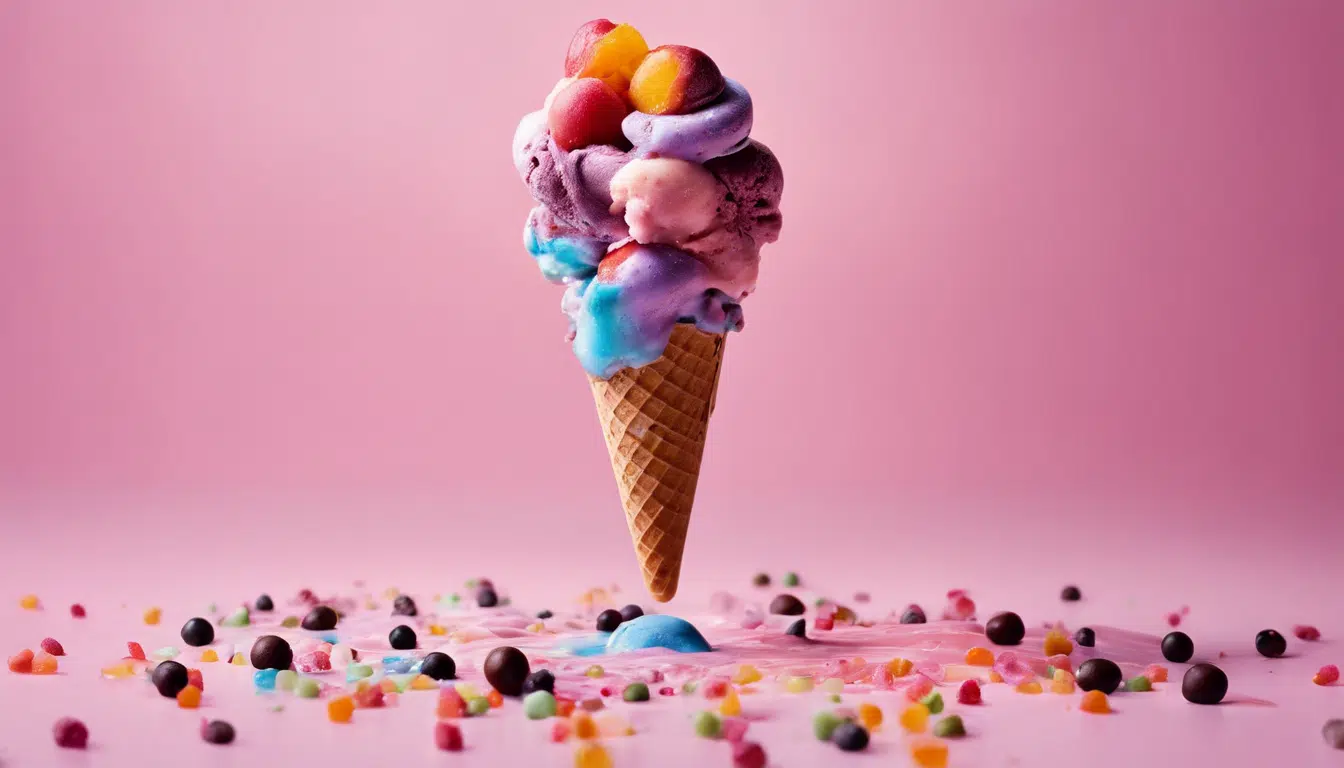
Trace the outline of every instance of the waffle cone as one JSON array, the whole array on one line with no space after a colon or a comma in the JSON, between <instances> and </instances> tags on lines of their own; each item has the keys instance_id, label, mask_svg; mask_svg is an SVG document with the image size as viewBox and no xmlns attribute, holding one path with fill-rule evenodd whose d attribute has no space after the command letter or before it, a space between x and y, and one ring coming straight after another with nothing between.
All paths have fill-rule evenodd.
<instances>
[{"instance_id":1,"label":"waffle cone","mask_svg":"<svg viewBox=\"0 0 1344 768\"><path fill-rule=\"evenodd\" d=\"M688 324L677 324L662 358L637 369L625 368L607 379L589 376L592 390L632 539L647 588L655 600L665 603L675 595L710 416L713 410L725 344L725 335L705 333Z\"/></svg>"}]
</instances>

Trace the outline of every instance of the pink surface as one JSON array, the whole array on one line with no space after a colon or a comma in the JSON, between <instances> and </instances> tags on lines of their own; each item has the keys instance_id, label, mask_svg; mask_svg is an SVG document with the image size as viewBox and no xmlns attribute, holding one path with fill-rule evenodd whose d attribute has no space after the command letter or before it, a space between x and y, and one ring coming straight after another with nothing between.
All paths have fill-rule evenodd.
<instances>
[{"instance_id":1,"label":"pink surface","mask_svg":"<svg viewBox=\"0 0 1344 768\"><path fill-rule=\"evenodd\" d=\"M693 610L713 588L757 568L797 568L822 583L867 589L889 604L931 600L955 580L988 606L1046 613L1062 581L1080 581L1090 597L1080 616L1158 634L1164 613L1189 602L1192 626L1243 655L1255 629L1311 621L1337 636L1344 528L1344 329L1338 297L1344 285L1341 5L1324 0L1237 3L1188 0L1157 4L682 3L628 12L650 40L700 46L754 93L758 136L778 152L788 174L783 238L767 252L748 327L728 354L676 610ZM591 583L639 583L584 378L561 337L565 322L518 240L529 202L507 158L514 123L557 78L568 29L613 7L591 3L546 4L285 2L19 2L0 3L0 631L5 651L55 632L77 654L68 678L1 682L0 762L17 765L169 762L156 741L196 747L193 729L161 728L182 713L97 693L91 670L151 600L169 609L164 638L201 602L361 578L429 592L485 572L535 601L559 601ZM1338 693L1306 682L1321 650L1269 670L1252 658L1232 687L1278 706L1187 711L1169 692L1104 723L1031 717L1045 699L1004 706L1005 728L964 745L967 764L1076 762L1265 764L1276 741L1298 765L1336 764L1315 733L1326 716L1344 716ZM226 688L220 703L244 730L238 750L209 757L221 763L304 744L330 755L372 754L382 740L361 727L328 742L310 716L292 729ZM45 729L81 692L102 753L53 758ZM62 630L63 615L13 615L24 591L58 605L79 599L113 623ZM387 726L413 761L429 761L429 719L401 712ZM792 711L762 728L779 756L803 726ZM723 761L722 746L691 743L678 722L675 745ZM664 758L658 732L621 746ZM469 739L523 725L508 717Z\"/></svg>"}]
</instances>

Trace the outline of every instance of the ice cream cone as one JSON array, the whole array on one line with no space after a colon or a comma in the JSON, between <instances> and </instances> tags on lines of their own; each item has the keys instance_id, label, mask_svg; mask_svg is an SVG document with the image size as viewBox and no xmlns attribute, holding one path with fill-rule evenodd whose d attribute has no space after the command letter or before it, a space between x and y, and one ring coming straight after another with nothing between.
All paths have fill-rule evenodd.
<instances>
[{"instance_id":1,"label":"ice cream cone","mask_svg":"<svg viewBox=\"0 0 1344 768\"><path fill-rule=\"evenodd\" d=\"M677 324L662 358L638 369L625 368L607 379L590 376L593 394L631 534L647 588L656 601L666 602L676 594L685 541L700 470L709 419L713 409L725 344L725 335L706 333L689 324Z\"/></svg>"}]
</instances>

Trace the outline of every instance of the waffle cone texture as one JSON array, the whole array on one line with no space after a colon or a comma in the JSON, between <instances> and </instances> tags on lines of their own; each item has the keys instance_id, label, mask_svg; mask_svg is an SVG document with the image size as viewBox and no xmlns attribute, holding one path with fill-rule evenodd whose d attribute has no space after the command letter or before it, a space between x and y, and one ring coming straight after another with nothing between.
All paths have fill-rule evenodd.
<instances>
[{"instance_id":1,"label":"waffle cone texture","mask_svg":"<svg viewBox=\"0 0 1344 768\"><path fill-rule=\"evenodd\" d=\"M654 599L663 603L675 596L710 417L713 410L725 345L725 335L705 333L688 324L677 324L663 356L645 367L621 369L608 380L590 376L591 388L633 542L647 588Z\"/></svg>"}]
</instances>

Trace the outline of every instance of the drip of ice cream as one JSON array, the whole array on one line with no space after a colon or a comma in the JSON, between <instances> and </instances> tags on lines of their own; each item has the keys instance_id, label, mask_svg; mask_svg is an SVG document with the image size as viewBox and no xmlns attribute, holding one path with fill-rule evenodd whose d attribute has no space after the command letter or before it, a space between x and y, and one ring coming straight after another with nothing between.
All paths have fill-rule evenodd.
<instances>
[{"instance_id":1,"label":"drip of ice cream","mask_svg":"<svg viewBox=\"0 0 1344 768\"><path fill-rule=\"evenodd\" d=\"M565 76L548 95L542 110L524 116L512 141L515 167L539 205L529 214L523 241L547 280L568 285L562 303L577 357L587 372L600 377L653 362L662 354L677 323L692 323L705 332L724 333L744 328L741 301L756 288L760 246L777 240L781 222L782 169L772 152L750 138L752 111L751 96L741 84L724 78L708 55L683 46L665 46L649 51L633 28L596 20L579 29L567 55ZM647 111L630 111L629 103Z\"/></svg>"}]
</instances>

